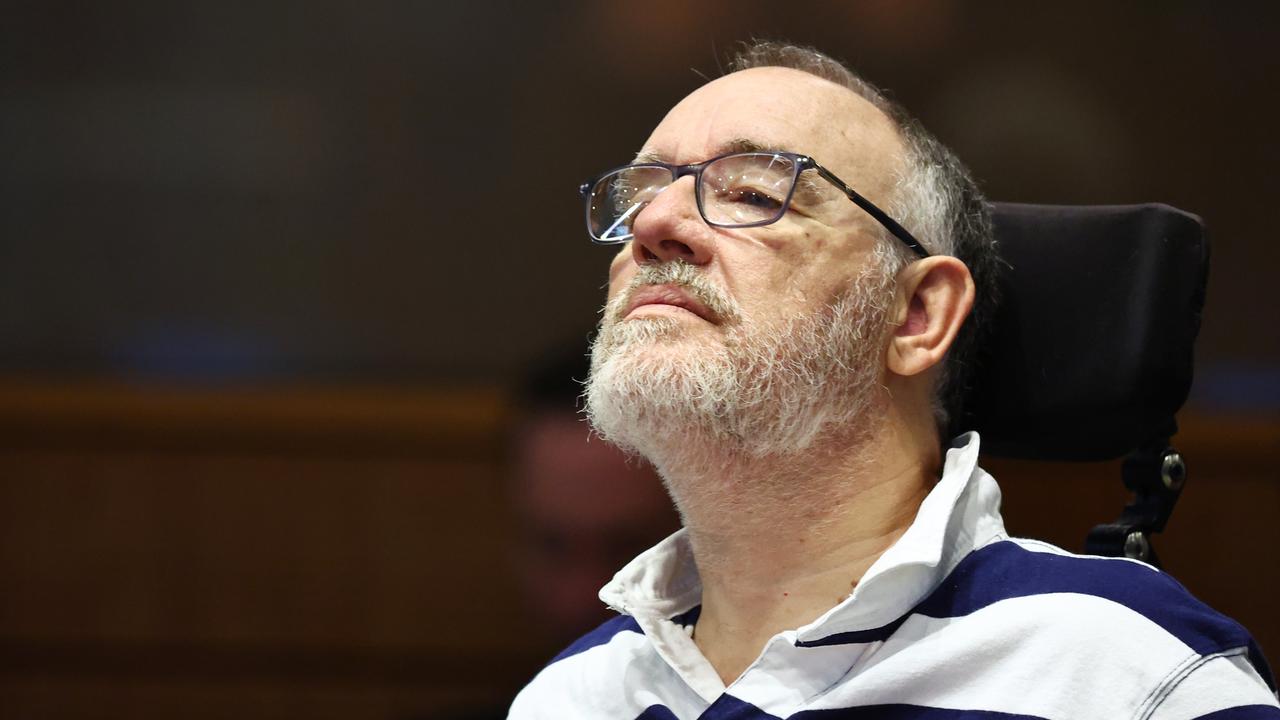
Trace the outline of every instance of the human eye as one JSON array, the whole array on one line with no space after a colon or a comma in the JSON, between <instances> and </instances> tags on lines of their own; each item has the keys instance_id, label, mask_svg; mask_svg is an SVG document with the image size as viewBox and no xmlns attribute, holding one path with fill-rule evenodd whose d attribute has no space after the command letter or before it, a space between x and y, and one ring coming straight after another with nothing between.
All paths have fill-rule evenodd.
<instances>
[{"instance_id":1,"label":"human eye","mask_svg":"<svg viewBox=\"0 0 1280 720\"><path fill-rule=\"evenodd\" d=\"M783 201L772 193L761 188L749 187L733 187L724 189L719 194L723 202L739 205L759 210L777 211L783 206Z\"/></svg>"}]
</instances>

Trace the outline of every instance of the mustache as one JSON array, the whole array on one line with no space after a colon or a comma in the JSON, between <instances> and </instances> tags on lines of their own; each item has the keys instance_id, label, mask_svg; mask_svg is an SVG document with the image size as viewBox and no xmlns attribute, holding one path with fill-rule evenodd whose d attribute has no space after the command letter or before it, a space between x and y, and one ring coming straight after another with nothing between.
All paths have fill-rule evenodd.
<instances>
[{"instance_id":1,"label":"mustache","mask_svg":"<svg viewBox=\"0 0 1280 720\"><path fill-rule=\"evenodd\" d=\"M728 324L735 323L741 320L741 313L737 305L728 294L707 278L697 266L681 260L674 260L669 262L641 265L624 292L620 293L610 304L607 315L614 321L620 321L623 310L628 306L636 293L643 287L655 285L668 285L681 289L712 312L714 322Z\"/></svg>"}]
</instances>

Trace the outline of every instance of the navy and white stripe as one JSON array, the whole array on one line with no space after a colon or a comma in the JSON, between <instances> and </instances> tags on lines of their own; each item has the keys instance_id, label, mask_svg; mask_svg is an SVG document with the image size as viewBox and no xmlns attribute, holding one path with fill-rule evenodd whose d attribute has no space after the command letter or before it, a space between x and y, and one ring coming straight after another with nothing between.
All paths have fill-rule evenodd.
<instances>
[{"instance_id":1,"label":"navy and white stripe","mask_svg":"<svg viewBox=\"0 0 1280 720\"><path fill-rule=\"evenodd\" d=\"M742 676L725 688L683 627L696 620L700 592L686 539L679 532L625 567L601 596L624 613L584 637L551 662L517 698L511 718L750 718L1003 719L1018 718L1130 718L1145 720L1280 718L1274 683L1260 651L1242 627L1199 602L1169 576L1135 561L1072 555L1045 543L1007 538L998 514L999 493L991 477L977 467L977 437L949 451L944 475L903 537L869 570L850 597L810 625L776 635Z\"/></svg>"}]
</instances>

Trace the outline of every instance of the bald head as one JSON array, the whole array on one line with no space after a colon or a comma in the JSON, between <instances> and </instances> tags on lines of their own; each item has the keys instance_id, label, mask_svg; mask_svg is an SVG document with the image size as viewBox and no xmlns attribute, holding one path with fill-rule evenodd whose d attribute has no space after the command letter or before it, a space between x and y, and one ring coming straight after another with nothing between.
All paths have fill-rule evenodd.
<instances>
[{"instance_id":1,"label":"bald head","mask_svg":"<svg viewBox=\"0 0 1280 720\"><path fill-rule=\"evenodd\" d=\"M644 156L677 163L697 162L734 149L735 141L748 140L764 148L788 150L812 156L877 204L887 201L903 168L904 146L894 121L872 103L846 87L804 71L780 67L758 67L735 72L708 83L679 102L654 130L643 149ZM843 208L851 217L859 214L856 208Z\"/></svg>"}]
</instances>

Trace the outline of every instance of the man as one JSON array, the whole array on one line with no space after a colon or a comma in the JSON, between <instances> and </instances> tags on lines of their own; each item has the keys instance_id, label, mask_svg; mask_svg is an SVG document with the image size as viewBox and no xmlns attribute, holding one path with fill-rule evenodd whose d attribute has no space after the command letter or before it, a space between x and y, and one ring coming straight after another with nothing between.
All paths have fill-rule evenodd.
<instances>
[{"instance_id":1,"label":"man","mask_svg":"<svg viewBox=\"0 0 1280 720\"><path fill-rule=\"evenodd\" d=\"M1149 566L1122 559L1086 558L1004 534L995 481L976 466L979 439L972 432L949 442L945 431L962 391L970 353L990 308L995 251L982 198L961 166L902 112L841 65L808 49L762 43L747 49L729 73L680 101L654 130L634 164L586 184L589 229L596 242L627 242L611 266L609 294L588 386L588 412L598 434L654 463L681 513L684 529L633 560L600 593L620 614L554 659L516 699L510 717L1191 718L1280 718L1266 665L1247 634Z\"/></svg>"}]
</instances>

